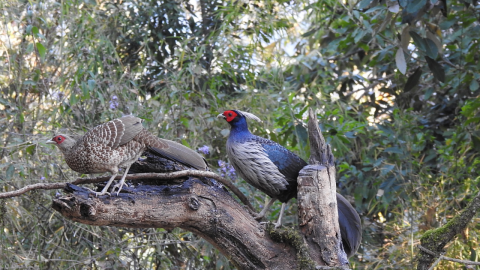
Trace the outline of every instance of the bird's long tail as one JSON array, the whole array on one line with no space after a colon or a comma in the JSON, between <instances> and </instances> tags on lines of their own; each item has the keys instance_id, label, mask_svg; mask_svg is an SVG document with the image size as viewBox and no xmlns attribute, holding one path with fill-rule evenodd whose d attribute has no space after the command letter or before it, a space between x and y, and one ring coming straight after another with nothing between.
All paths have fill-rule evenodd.
<instances>
[{"instance_id":1,"label":"bird's long tail","mask_svg":"<svg viewBox=\"0 0 480 270\"><path fill-rule=\"evenodd\" d=\"M362 230L360 217L356 211L348 201L341 195L337 193L337 200L339 219L339 223L344 249L348 257L350 257L355 254L357 250L360 245L362 238Z\"/></svg>"},{"instance_id":2,"label":"bird's long tail","mask_svg":"<svg viewBox=\"0 0 480 270\"><path fill-rule=\"evenodd\" d=\"M145 130L143 130L137 137L138 139L143 141L146 145L150 151L161 156L178 162L191 167L195 168L199 170L206 170L208 166L204 158L196 152L189 148L183 145L176 142L156 137L156 136Z\"/></svg>"}]
</instances>

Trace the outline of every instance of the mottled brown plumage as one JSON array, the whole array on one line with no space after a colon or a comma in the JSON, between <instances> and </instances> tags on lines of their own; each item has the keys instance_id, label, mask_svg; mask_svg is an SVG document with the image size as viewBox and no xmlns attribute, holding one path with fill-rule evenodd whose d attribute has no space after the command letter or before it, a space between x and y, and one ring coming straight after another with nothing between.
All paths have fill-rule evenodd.
<instances>
[{"instance_id":1,"label":"mottled brown plumage","mask_svg":"<svg viewBox=\"0 0 480 270\"><path fill-rule=\"evenodd\" d=\"M101 192L95 194L100 195L105 194L118 172L119 168L125 168L125 172L120 182L113 188L118 187L118 195L123 185L131 164L135 163L145 150L149 150L154 153L200 170L206 170L207 165L203 157L191 149L173 141L159 138L155 136L143 128L141 119L133 116L125 116L97 126L90 130L83 137L74 137L62 134L56 136L47 142L56 145L62 152L68 165L72 170L85 174L111 172L112 176L105 187Z\"/></svg>"}]
</instances>

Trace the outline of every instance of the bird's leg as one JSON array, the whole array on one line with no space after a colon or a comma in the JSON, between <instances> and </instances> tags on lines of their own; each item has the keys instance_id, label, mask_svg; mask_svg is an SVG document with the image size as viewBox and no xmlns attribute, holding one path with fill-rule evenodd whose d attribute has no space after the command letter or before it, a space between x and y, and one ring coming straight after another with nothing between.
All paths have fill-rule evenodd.
<instances>
[{"instance_id":1,"label":"bird's leg","mask_svg":"<svg viewBox=\"0 0 480 270\"><path fill-rule=\"evenodd\" d=\"M284 212L286 203L282 203L281 209L277 223L273 224L275 225L275 229L279 228L282 224L282 219Z\"/></svg>"},{"instance_id":2,"label":"bird's leg","mask_svg":"<svg viewBox=\"0 0 480 270\"><path fill-rule=\"evenodd\" d=\"M107 191L111 184L115 178L117 174L118 173L113 173L111 177L101 192L94 192L96 196L100 196L106 194L110 194Z\"/></svg>"},{"instance_id":3,"label":"bird's leg","mask_svg":"<svg viewBox=\"0 0 480 270\"><path fill-rule=\"evenodd\" d=\"M125 182L125 179L131 165L130 165L128 166L127 166L123 175L122 178L119 183L114 186L112 190L112 194L114 192L116 188L118 188L117 195L117 197L122 188Z\"/></svg>"},{"instance_id":4,"label":"bird's leg","mask_svg":"<svg viewBox=\"0 0 480 270\"><path fill-rule=\"evenodd\" d=\"M266 213L276 200L275 198L272 198L263 209L263 210L254 217L257 221L258 220L264 217Z\"/></svg>"}]
</instances>

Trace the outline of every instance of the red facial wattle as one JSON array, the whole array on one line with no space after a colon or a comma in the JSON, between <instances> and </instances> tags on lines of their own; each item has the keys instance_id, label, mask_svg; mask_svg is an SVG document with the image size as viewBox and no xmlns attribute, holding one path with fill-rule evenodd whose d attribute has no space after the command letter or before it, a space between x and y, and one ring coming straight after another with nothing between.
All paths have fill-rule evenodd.
<instances>
[{"instance_id":1,"label":"red facial wattle","mask_svg":"<svg viewBox=\"0 0 480 270\"><path fill-rule=\"evenodd\" d=\"M237 117L237 113L235 111L229 110L231 111L226 111L222 114L225 116L227 122L230 122Z\"/></svg>"},{"instance_id":2,"label":"red facial wattle","mask_svg":"<svg viewBox=\"0 0 480 270\"><path fill-rule=\"evenodd\" d=\"M66 138L60 135L59 135L55 137L51 140L58 144L62 143L65 139Z\"/></svg>"}]
</instances>

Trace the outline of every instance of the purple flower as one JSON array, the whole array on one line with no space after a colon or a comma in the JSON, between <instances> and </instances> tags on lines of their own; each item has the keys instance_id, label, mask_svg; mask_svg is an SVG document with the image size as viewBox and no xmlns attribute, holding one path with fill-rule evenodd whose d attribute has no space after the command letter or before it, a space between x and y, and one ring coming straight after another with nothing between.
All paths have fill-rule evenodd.
<instances>
[{"instance_id":1,"label":"purple flower","mask_svg":"<svg viewBox=\"0 0 480 270\"><path fill-rule=\"evenodd\" d=\"M209 147L206 145L203 146L199 148L198 147L198 151L202 152L204 154L209 154L210 152Z\"/></svg>"},{"instance_id":2,"label":"purple flower","mask_svg":"<svg viewBox=\"0 0 480 270\"><path fill-rule=\"evenodd\" d=\"M40 180L44 180L46 178L42 176L40 179Z\"/></svg>"},{"instance_id":3,"label":"purple flower","mask_svg":"<svg viewBox=\"0 0 480 270\"><path fill-rule=\"evenodd\" d=\"M218 164L220 168L219 167L218 171L222 177L228 177L232 179L232 180L236 180L237 177L236 174L235 170L232 165L231 165L227 162L221 161L223 160L218 160Z\"/></svg>"},{"instance_id":4,"label":"purple flower","mask_svg":"<svg viewBox=\"0 0 480 270\"><path fill-rule=\"evenodd\" d=\"M113 95L110 101L110 109L114 110L119 106L118 97L115 95Z\"/></svg>"}]
</instances>

